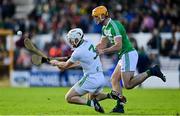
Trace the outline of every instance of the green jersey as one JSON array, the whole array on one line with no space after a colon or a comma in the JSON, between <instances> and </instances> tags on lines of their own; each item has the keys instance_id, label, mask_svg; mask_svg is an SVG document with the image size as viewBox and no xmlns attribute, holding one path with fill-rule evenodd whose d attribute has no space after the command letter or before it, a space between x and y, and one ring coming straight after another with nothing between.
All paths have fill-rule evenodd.
<instances>
[{"instance_id":1,"label":"green jersey","mask_svg":"<svg viewBox=\"0 0 180 116\"><path fill-rule=\"evenodd\" d=\"M114 39L116 37L121 37L122 39L122 47L120 50L119 48L118 55L120 57L124 54L130 51L134 50L134 48L131 43L122 24L118 21L110 19L107 24L107 25L102 27L102 35L103 37L107 37L112 44L115 44Z\"/></svg>"}]
</instances>

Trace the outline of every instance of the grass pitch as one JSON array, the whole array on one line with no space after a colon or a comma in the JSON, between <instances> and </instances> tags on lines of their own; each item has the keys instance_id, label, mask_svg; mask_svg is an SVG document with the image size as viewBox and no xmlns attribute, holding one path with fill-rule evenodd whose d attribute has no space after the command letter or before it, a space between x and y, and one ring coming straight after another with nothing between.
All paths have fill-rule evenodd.
<instances>
[{"instance_id":1,"label":"grass pitch","mask_svg":"<svg viewBox=\"0 0 180 116\"><path fill-rule=\"evenodd\" d=\"M65 102L64 97L65 93L67 92L69 88L0 88L0 115L97 115L101 113L99 113L94 111L94 109L88 106L76 105L69 104ZM125 94L128 100L127 104L125 106L125 113L124 115L159 115L179 115L180 113L180 90L178 89L135 89L131 90L124 90L124 94ZM111 100L105 100L99 103L104 107L105 111L105 115L111 115L113 114L109 113L114 106L115 105L115 101ZM105 91L107 92L111 90L106 88Z\"/></svg>"}]
</instances>

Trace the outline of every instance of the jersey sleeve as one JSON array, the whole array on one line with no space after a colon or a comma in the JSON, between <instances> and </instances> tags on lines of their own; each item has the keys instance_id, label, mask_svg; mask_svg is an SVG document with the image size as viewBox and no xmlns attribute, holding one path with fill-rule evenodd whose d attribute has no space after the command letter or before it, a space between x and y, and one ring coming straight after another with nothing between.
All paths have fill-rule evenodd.
<instances>
[{"instance_id":1,"label":"jersey sleeve","mask_svg":"<svg viewBox=\"0 0 180 116\"><path fill-rule=\"evenodd\" d=\"M118 28L118 24L116 23L112 23L112 25L111 32L115 39L117 37L122 37L122 35L120 29Z\"/></svg>"},{"instance_id":2,"label":"jersey sleeve","mask_svg":"<svg viewBox=\"0 0 180 116\"><path fill-rule=\"evenodd\" d=\"M79 61L80 57L79 53L76 51L74 51L71 56L69 60L72 62L74 62Z\"/></svg>"}]
</instances>

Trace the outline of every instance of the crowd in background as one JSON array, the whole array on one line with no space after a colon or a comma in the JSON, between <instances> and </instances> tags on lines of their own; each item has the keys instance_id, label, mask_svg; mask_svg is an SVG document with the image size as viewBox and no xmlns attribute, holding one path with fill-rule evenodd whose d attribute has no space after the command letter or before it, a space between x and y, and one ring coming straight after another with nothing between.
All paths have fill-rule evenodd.
<instances>
[{"instance_id":1,"label":"crowd in background","mask_svg":"<svg viewBox=\"0 0 180 116\"><path fill-rule=\"evenodd\" d=\"M33 32L37 34L47 33L51 32L61 34L71 29L71 28L78 27L82 28L85 33L101 33L101 25L95 25L91 16L92 9L99 5L104 5L108 8L110 16L115 19L120 20L125 26L128 33L135 32L135 33L140 32L152 32L155 27L161 32L171 32L180 31L179 20L178 22L180 10L178 6L179 0L101 0L97 1L89 0L34 0L35 7L29 15L24 19L14 19L13 17L15 13L15 5L12 0L0 0L0 28L6 28L11 29L15 31L17 30L28 31Z\"/></svg>"},{"instance_id":2,"label":"crowd in background","mask_svg":"<svg viewBox=\"0 0 180 116\"><path fill-rule=\"evenodd\" d=\"M153 36L147 44L148 47L152 49L157 49L160 54L164 56L169 56L172 58L180 58L180 40L178 40L174 37L175 32L180 32L180 28L179 19L180 10L178 6L179 0L101 0L97 1L91 0L34 0L34 9L28 14L27 18L17 19L14 17L16 6L12 0L0 0L0 28L10 29L16 32L20 30L24 33L30 33L30 37L39 34L44 34L53 33L53 41L45 44L44 51L51 57L71 55L71 50L62 39L62 35L72 28L78 27L83 29L84 33L101 33L102 25L96 25L93 20L91 13L92 9L99 5L105 5L108 9L110 16L114 19L118 20L125 26L127 33L134 33L145 32L152 33ZM23 38L16 42L17 50L15 53L15 68L21 69L23 67L29 68L30 60L29 54L27 52L23 47ZM166 32L172 33L172 39L161 38L159 33ZM138 48L138 44L134 44L137 49L141 55L146 53L143 48ZM147 58L151 60L151 57L154 61L154 56L149 55ZM136 40L131 37L129 38L135 43ZM1 51L2 46L0 47ZM1 40L0 44L1 45Z\"/></svg>"}]
</instances>

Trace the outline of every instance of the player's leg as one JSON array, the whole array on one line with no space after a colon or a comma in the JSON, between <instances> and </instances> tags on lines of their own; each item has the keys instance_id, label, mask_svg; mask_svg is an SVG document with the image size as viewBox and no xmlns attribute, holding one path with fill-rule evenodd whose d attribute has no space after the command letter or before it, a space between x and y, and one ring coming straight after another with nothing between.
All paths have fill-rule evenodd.
<instances>
[{"instance_id":1,"label":"player's leg","mask_svg":"<svg viewBox=\"0 0 180 116\"><path fill-rule=\"evenodd\" d=\"M121 60L120 60L117 65L112 75L111 81L112 83L112 90L110 94L109 93L110 96L109 97L117 100L122 98L122 100L121 101L125 103L126 101L127 100L123 98L126 98L123 96L122 87L120 83L121 79Z\"/></svg>"},{"instance_id":2,"label":"player's leg","mask_svg":"<svg viewBox=\"0 0 180 116\"><path fill-rule=\"evenodd\" d=\"M100 101L103 100L108 99L112 99L109 93L105 93L101 92L95 95L90 93L88 95L88 99L91 99L89 100L96 98L96 100Z\"/></svg>"},{"instance_id":3,"label":"player's leg","mask_svg":"<svg viewBox=\"0 0 180 116\"><path fill-rule=\"evenodd\" d=\"M148 77L146 72L139 74L135 76L134 77L134 72L132 71L128 71L130 72L122 72L123 81L124 83L124 87L127 89L131 89L143 82L143 81L147 79L147 77Z\"/></svg>"},{"instance_id":4,"label":"player's leg","mask_svg":"<svg viewBox=\"0 0 180 116\"><path fill-rule=\"evenodd\" d=\"M82 97L81 96L87 93L85 92L81 94L78 93L74 88L73 86L67 93L65 96L66 101L69 103L73 104L86 105L94 108L97 112L104 113L104 110L103 109L98 102L99 101L94 98L90 100L88 99L86 99Z\"/></svg>"},{"instance_id":5,"label":"player's leg","mask_svg":"<svg viewBox=\"0 0 180 116\"><path fill-rule=\"evenodd\" d=\"M117 100L117 104L116 105L112 110L111 112L124 113L124 108L123 104L126 102L126 98L123 96L122 92L122 88L120 84L121 78L121 63L122 61L120 60L117 65L112 75L111 80L112 86L112 90L110 94L109 94L111 98L115 99Z\"/></svg>"},{"instance_id":6,"label":"player's leg","mask_svg":"<svg viewBox=\"0 0 180 116\"><path fill-rule=\"evenodd\" d=\"M121 97L122 94L122 88L120 84L121 76L121 69L120 71L121 67L119 63L116 65L114 72L113 70L113 73L111 77L112 89L112 90L118 92Z\"/></svg>"},{"instance_id":7,"label":"player's leg","mask_svg":"<svg viewBox=\"0 0 180 116\"><path fill-rule=\"evenodd\" d=\"M93 101L96 105L94 106L96 111L104 113L104 109L102 108L98 102L99 101L109 98L107 96L107 94L100 92L99 93L95 93L91 94L93 93L88 93L88 97L89 101Z\"/></svg>"},{"instance_id":8,"label":"player's leg","mask_svg":"<svg viewBox=\"0 0 180 116\"><path fill-rule=\"evenodd\" d=\"M66 95L66 97L65 97L68 103L78 104L85 105L92 107L97 111L101 113L104 113L104 110L103 109L95 98L93 99L89 99L91 100L83 98L81 96L86 94L87 93L91 92L92 93L96 91L98 87L99 88L102 88L98 86L100 85L95 83L97 80L94 82L94 79L91 80L91 78L87 76L85 76L73 86Z\"/></svg>"},{"instance_id":9,"label":"player's leg","mask_svg":"<svg viewBox=\"0 0 180 116\"><path fill-rule=\"evenodd\" d=\"M98 72L100 73L90 74L89 77L86 82L87 82L89 83L85 83L84 87L86 91L90 92L88 94L88 99L92 101L92 99L95 104L95 106L94 106L96 111L100 112L104 112L103 108L102 108L98 102L99 101L103 99L106 99L107 98L107 94L103 93L102 93L104 85L105 85L105 80L104 76L102 72Z\"/></svg>"},{"instance_id":10,"label":"player's leg","mask_svg":"<svg viewBox=\"0 0 180 116\"><path fill-rule=\"evenodd\" d=\"M131 89L135 87L145 81L148 77L152 76L156 76L160 78L165 82L166 80L165 76L163 74L160 70L158 66L157 65L151 68L145 72L139 74L135 76L134 77L134 72L122 72L123 81L124 83L124 87L127 89Z\"/></svg>"},{"instance_id":11,"label":"player's leg","mask_svg":"<svg viewBox=\"0 0 180 116\"><path fill-rule=\"evenodd\" d=\"M163 80L165 80L165 79L161 71L160 72L160 68L156 65L156 66L151 68L145 72L139 74L135 76L134 77L134 72L135 72L138 59L138 56L136 51L131 51L133 52L128 53L123 56L123 65L125 70L122 71L121 76L123 77L124 87L127 89L131 89L143 82L149 77L153 75L156 76L157 76Z\"/></svg>"},{"instance_id":12,"label":"player's leg","mask_svg":"<svg viewBox=\"0 0 180 116\"><path fill-rule=\"evenodd\" d=\"M76 90L72 87L67 93L65 96L65 100L69 103L76 104L85 105L87 102L87 100L83 98L80 97L84 94L81 95L75 91Z\"/></svg>"},{"instance_id":13,"label":"player's leg","mask_svg":"<svg viewBox=\"0 0 180 116\"><path fill-rule=\"evenodd\" d=\"M121 75L123 78L124 86L126 89L130 89L134 87L134 86L139 84L144 81L147 77L147 75L148 74L144 73L137 75L137 77L134 77L134 73L136 69L138 59L138 55L136 51L134 51L136 50L132 51L123 55L122 58L122 70Z\"/></svg>"}]
</instances>

